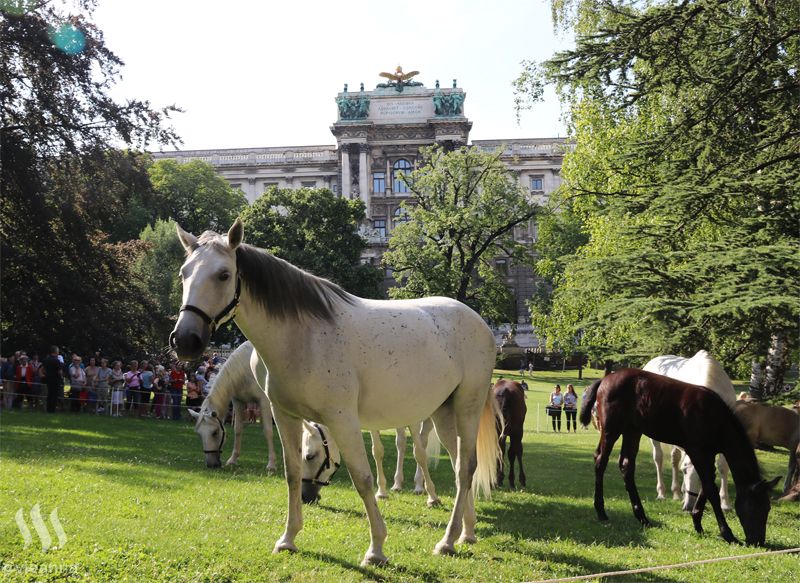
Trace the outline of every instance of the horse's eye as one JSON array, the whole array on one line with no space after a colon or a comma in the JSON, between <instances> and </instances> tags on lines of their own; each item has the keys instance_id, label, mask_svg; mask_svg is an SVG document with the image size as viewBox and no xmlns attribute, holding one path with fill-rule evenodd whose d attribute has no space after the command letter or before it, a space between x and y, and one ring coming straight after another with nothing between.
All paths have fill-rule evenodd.
<instances>
[{"instance_id":1,"label":"horse's eye","mask_svg":"<svg viewBox=\"0 0 800 583\"><path fill-rule=\"evenodd\" d=\"M216 437L217 435L218 437L218 430L215 430L212 434L212 436Z\"/></svg>"},{"instance_id":2,"label":"horse's eye","mask_svg":"<svg viewBox=\"0 0 800 583\"><path fill-rule=\"evenodd\" d=\"M227 281L230 277L230 273L226 271L226 272L221 273L219 276L220 281Z\"/></svg>"},{"instance_id":3,"label":"horse's eye","mask_svg":"<svg viewBox=\"0 0 800 583\"><path fill-rule=\"evenodd\" d=\"M305 456L305 458L308 462L309 461L313 460L316 455L317 454L311 453L310 453Z\"/></svg>"}]
</instances>

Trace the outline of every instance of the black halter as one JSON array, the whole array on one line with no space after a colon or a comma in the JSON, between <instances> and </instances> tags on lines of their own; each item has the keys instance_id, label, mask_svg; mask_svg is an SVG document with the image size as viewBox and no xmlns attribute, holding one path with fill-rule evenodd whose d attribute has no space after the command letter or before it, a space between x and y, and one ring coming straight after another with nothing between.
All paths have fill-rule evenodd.
<instances>
[{"instance_id":1,"label":"black halter","mask_svg":"<svg viewBox=\"0 0 800 583\"><path fill-rule=\"evenodd\" d=\"M301 479L303 483L310 483L322 486L326 486L330 484L330 479L326 481L319 480L319 477L323 472L331 467L331 461L330 452L328 446L328 442L324 433L320 425L315 423L313 425L318 431L322 440L322 444L325 452L325 458L313 479L305 478ZM334 470L330 477L332 477L341 465L339 463L333 462Z\"/></svg>"},{"instance_id":2,"label":"black halter","mask_svg":"<svg viewBox=\"0 0 800 583\"><path fill-rule=\"evenodd\" d=\"M222 432L222 438L218 447L216 450L204 450L205 454L213 453L222 454L223 446L226 438L226 434L225 430L224 425L219 415L212 415L213 418L217 419L219 425Z\"/></svg>"},{"instance_id":3,"label":"black halter","mask_svg":"<svg viewBox=\"0 0 800 583\"><path fill-rule=\"evenodd\" d=\"M210 328L210 334L212 337L218 326L227 321L226 317L233 312L231 317L235 316L235 310L239 303L241 292L241 270L239 269L238 252L236 255L236 285L234 297L231 301L215 318L211 318L205 311L195 306L188 304L181 306L179 312L188 311L192 312L200 316Z\"/></svg>"}]
</instances>

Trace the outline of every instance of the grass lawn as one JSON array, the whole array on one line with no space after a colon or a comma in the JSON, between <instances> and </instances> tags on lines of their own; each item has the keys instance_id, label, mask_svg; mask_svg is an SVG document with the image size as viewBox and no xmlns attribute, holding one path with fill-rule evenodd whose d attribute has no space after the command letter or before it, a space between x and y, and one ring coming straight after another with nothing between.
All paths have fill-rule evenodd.
<instances>
[{"instance_id":1,"label":"grass lawn","mask_svg":"<svg viewBox=\"0 0 800 583\"><path fill-rule=\"evenodd\" d=\"M552 384L573 382L576 372L537 372L530 382L524 456L528 482L526 491L498 490L490 501L478 501L478 544L460 547L457 557L440 557L430 554L447 523L454 493L452 471L444 458L432 474L445 508L427 509L423 498L406 491L379 503L390 533L384 548L392 563L386 568L359 567L370 538L362 504L344 471L339 472L317 506L304 508L304 528L296 540L300 553L272 555L273 544L282 532L286 509L285 485L280 475L266 475L266 448L259 427L247 426L239 467L216 470L205 469L200 444L190 424L144 419L2 411L0 430L0 580L105 581L315 581L363 580L396 581L521 581L580 575L749 553L757 549L729 545L720 539L712 513L706 512L704 537L693 532L691 520L676 501L655 501L655 479L648 441L642 444L636 476L645 507L656 527L642 530L634 518L616 466L610 462L606 478L606 502L611 522L600 525L593 510L593 454L598 432L581 428L577 434L552 434L544 409ZM793 554L721 563L631 576L628 581L795 581L800 579L800 556ZM771 550L800 546L800 504L773 504L766 539ZM68 537L64 547L43 552L28 512L38 502L46 525L54 508ZM757 452L768 477L785 474L785 453ZM384 432L385 466L391 478L394 465L394 433ZM14 517L21 507L34 538L26 549ZM405 473L407 486L414 481L410 450ZM731 514L728 519L736 535L744 538L739 521ZM575 382L578 393L599 371L586 371L586 381Z\"/></svg>"}]
</instances>

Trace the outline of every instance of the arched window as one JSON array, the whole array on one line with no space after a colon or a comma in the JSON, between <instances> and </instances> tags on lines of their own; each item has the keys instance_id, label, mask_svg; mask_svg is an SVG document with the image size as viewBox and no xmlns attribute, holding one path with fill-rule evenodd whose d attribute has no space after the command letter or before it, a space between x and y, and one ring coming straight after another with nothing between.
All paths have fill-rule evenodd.
<instances>
[{"instance_id":1,"label":"arched window","mask_svg":"<svg viewBox=\"0 0 800 583\"><path fill-rule=\"evenodd\" d=\"M412 167L411 163L405 159L398 159L393 165L392 187L394 193L405 193L409 192L408 186L402 178L404 176L410 174Z\"/></svg>"},{"instance_id":2,"label":"arched window","mask_svg":"<svg viewBox=\"0 0 800 583\"><path fill-rule=\"evenodd\" d=\"M409 213L407 209L402 207L397 207L393 214L394 222L395 226L401 223L408 222L410 219Z\"/></svg>"}]
</instances>

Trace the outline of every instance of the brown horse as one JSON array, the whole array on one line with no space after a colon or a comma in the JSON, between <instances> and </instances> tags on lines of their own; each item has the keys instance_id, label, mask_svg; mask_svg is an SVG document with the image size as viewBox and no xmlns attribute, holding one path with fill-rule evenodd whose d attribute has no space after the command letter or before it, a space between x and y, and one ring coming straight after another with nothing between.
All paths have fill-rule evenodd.
<instances>
[{"instance_id":1,"label":"brown horse","mask_svg":"<svg viewBox=\"0 0 800 583\"><path fill-rule=\"evenodd\" d=\"M769 491L780 478L767 482L761 478L755 454L744 429L732 411L717 394L707 389L637 369L623 369L592 384L587 390L580 416L581 423L585 426L590 422L592 406L597 402L601 434L595 457L595 508L600 521L609 520L604 508L603 475L614 443L623 436L619 464L635 517L645 526L649 526L634 479L636 457L642 434L658 441L674 444L683 448L691 459L700 477L702 488L692 511L695 530L702 534L702 516L706 500L711 502L722 537L729 542L737 542L721 508L719 494L714 482L714 459L717 454L725 454L737 486L735 509L744 530L747 543L761 545L765 543L767 518L770 510Z\"/></svg>"},{"instance_id":2,"label":"brown horse","mask_svg":"<svg viewBox=\"0 0 800 583\"><path fill-rule=\"evenodd\" d=\"M497 467L497 485L502 487L504 477L503 466L506 449L506 438L511 438L508 450L509 470L509 484L511 488L515 488L514 462L516 458L519 468L519 480L522 487L526 487L526 479L522 463L523 451L522 445L523 429L527 409L524 392L519 382L500 379L493 387L494 395L502 412L504 423L504 428L498 427L499 439L501 454Z\"/></svg>"},{"instance_id":3,"label":"brown horse","mask_svg":"<svg viewBox=\"0 0 800 583\"><path fill-rule=\"evenodd\" d=\"M780 446L789 450L789 460L786 478L784 482L783 494L787 494L791 488L800 456L800 416L791 409L777 406L772 406L750 402L741 401L736 404L736 415L742 423L745 428L753 446Z\"/></svg>"}]
</instances>

